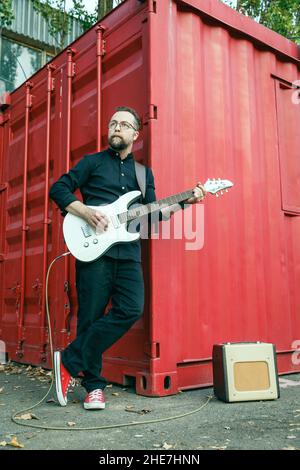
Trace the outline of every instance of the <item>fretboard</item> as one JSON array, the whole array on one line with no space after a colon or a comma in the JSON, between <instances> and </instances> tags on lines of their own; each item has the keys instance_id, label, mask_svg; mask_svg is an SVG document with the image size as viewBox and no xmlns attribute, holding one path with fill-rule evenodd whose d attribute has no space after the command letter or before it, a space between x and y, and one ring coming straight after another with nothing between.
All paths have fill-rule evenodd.
<instances>
[{"instance_id":1,"label":"fretboard","mask_svg":"<svg viewBox=\"0 0 300 470\"><path fill-rule=\"evenodd\" d=\"M119 214L118 216L121 223L125 223L127 221L131 221L142 216L149 214L161 209L183 201L192 197L193 197L193 190L187 190L189 191L182 192L166 198L131 209L126 212Z\"/></svg>"}]
</instances>

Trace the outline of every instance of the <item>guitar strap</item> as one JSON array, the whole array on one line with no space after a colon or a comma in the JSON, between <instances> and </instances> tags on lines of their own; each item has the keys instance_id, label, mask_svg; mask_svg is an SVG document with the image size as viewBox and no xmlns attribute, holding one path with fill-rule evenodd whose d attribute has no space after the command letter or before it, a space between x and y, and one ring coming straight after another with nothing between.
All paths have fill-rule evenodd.
<instances>
[{"instance_id":1,"label":"guitar strap","mask_svg":"<svg viewBox=\"0 0 300 470\"><path fill-rule=\"evenodd\" d=\"M134 161L135 166L135 170L137 181L143 197L143 199L145 198L146 188L146 167L138 162L136 161Z\"/></svg>"}]
</instances>

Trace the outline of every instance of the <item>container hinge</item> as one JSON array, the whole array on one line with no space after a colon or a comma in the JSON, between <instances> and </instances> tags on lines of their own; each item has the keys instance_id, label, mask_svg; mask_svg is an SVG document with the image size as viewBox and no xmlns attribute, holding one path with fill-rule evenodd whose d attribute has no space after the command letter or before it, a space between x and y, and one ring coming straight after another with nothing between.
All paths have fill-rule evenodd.
<instances>
[{"instance_id":1,"label":"container hinge","mask_svg":"<svg viewBox=\"0 0 300 470\"><path fill-rule=\"evenodd\" d=\"M75 62L70 62L68 65L68 70L67 75L70 79L71 78L75 77L76 73L76 66Z\"/></svg>"},{"instance_id":2,"label":"container hinge","mask_svg":"<svg viewBox=\"0 0 300 470\"><path fill-rule=\"evenodd\" d=\"M74 61L73 63L73 57L76 53L78 51L74 48L68 48L67 51L67 77L72 78L76 75L76 65Z\"/></svg>"},{"instance_id":3,"label":"container hinge","mask_svg":"<svg viewBox=\"0 0 300 470\"><path fill-rule=\"evenodd\" d=\"M101 43L101 56L104 56L106 53L106 40L103 39Z\"/></svg>"},{"instance_id":4,"label":"container hinge","mask_svg":"<svg viewBox=\"0 0 300 470\"><path fill-rule=\"evenodd\" d=\"M158 119L157 118L157 106L153 104L150 104L148 108L148 112L144 115L143 123L145 124L150 120Z\"/></svg>"},{"instance_id":5,"label":"container hinge","mask_svg":"<svg viewBox=\"0 0 300 470\"><path fill-rule=\"evenodd\" d=\"M157 1L155 0L149 0L149 5L148 9L149 13L155 13L156 15L157 11Z\"/></svg>"},{"instance_id":6,"label":"container hinge","mask_svg":"<svg viewBox=\"0 0 300 470\"><path fill-rule=\"evenodd\" d=\"M145 346L144 352L152 359L158 359L160 356L160 343L153 342L151 343L147 343Z\"/></svg>"},{"instance_id":7,"label":"container hinge","mask_svg":"<svg viewBox=\"0 0 300 470\"><path fill-rule=\"evenodd\" d=\"M6 190L7 190L8 186L8 183L0 183L0 193Z\"/></svg>"}]
</instances>

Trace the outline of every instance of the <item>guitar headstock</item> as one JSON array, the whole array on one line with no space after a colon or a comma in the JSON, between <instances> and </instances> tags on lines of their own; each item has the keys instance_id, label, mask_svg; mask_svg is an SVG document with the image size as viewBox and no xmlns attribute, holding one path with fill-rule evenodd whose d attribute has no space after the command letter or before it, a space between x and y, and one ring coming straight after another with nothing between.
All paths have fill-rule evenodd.
<instances>
[{"instance_id":1,"label":"guitar headstock","mask_svg":"<svg viewBox=\"0 0 300 470\"><path fill-rule=\"evenodd\" d=\"M211 194L216 195L216 197L219 197L219 192L222 196L224 192L228 192L229 191L227 190L233 186L233 183L231 181L227 180L221 180L220 178L216 179L212 179L208 179L204 185L205 190Z\"/></svg>"}]
</instances>

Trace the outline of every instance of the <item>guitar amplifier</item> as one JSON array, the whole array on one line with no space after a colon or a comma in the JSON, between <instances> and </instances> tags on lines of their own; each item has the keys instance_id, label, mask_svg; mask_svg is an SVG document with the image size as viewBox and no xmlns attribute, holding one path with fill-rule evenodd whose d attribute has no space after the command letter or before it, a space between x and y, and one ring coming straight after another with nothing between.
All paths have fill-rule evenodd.
<instances>
[{"instance_id":1,"label":"guitar amplifier","mask_svg":"<svg viewBox=\"0 0 300 470\"><path fill-rule=\"evenodd\" d=\"M280 396L276 356L274 344L255 342L241 342L239 343L231 343L217 344L213 346L213 378L214 392L216 397L226 402L250 401L255 400L269 400L276 399Z\"/></svg>"}]
</instances>

